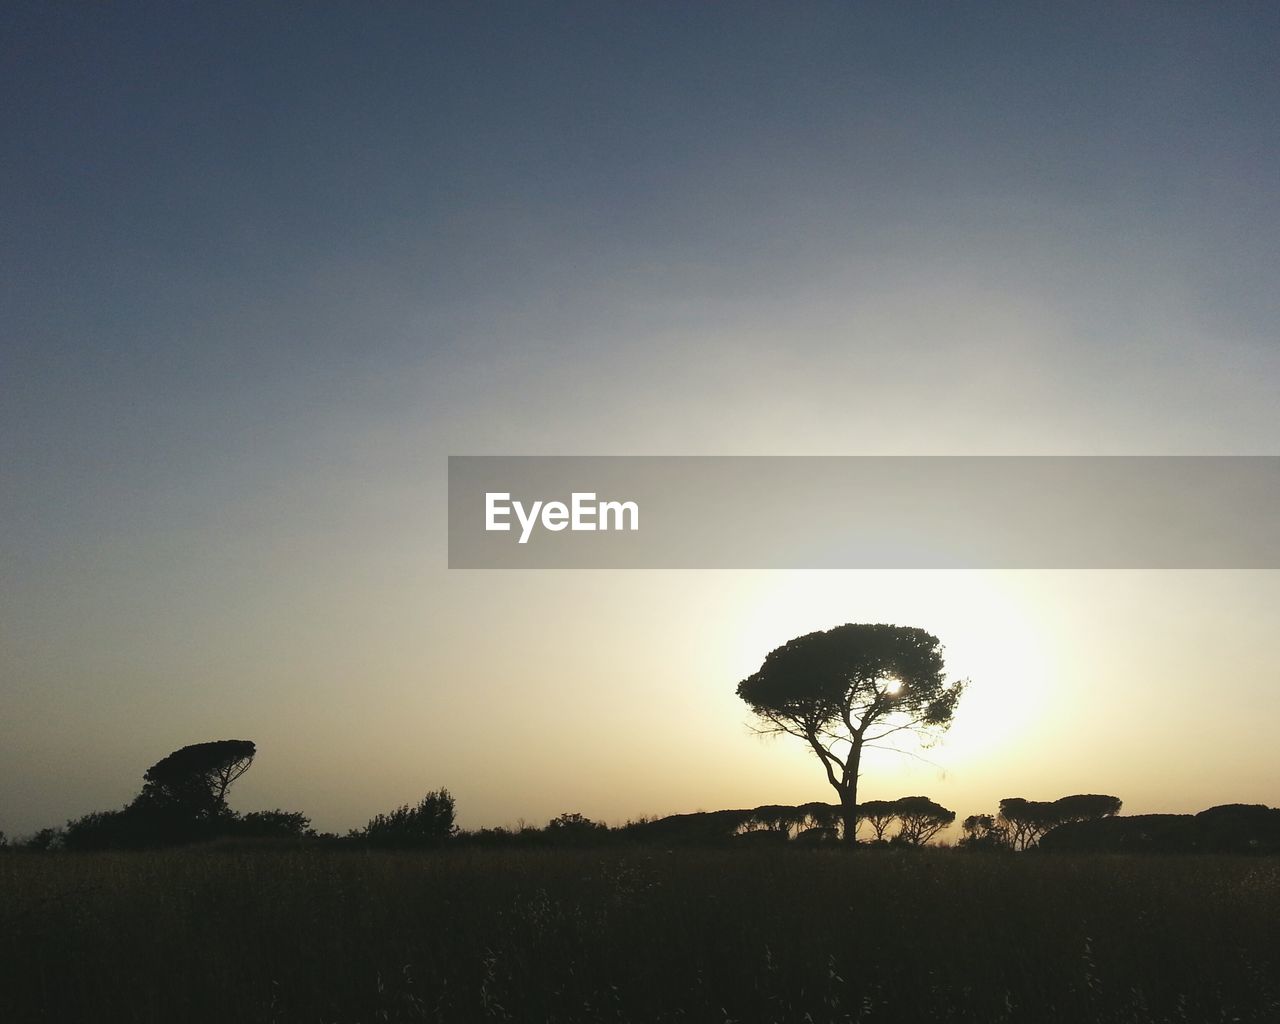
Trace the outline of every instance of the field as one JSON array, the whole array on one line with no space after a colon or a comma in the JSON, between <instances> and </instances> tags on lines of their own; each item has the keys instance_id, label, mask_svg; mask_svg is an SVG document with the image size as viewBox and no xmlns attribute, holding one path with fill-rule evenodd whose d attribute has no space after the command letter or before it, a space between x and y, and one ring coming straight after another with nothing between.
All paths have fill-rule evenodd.
<instances>
[{"instance_id":1,"label":"field","mask_svg":"<svg viewBox=\"0 0 1280 1024\"><path fill-rule=\"evenodd\" d=\"M1280 861L1274 858L985 856L946 851L652 850L369 852L229 849L136 854L0 856L0 1021L137 1022L627 1021L1000 1022L1280 1021Z\"/></svg>"}]
</instances>

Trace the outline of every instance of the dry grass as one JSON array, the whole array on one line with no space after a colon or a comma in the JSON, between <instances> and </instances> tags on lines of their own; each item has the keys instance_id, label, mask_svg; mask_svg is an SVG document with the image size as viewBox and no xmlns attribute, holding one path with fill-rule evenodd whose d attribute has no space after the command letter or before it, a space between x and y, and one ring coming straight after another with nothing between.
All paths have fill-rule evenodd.
<instances>
[{"instance_id":1,"label":"dry grass","mask_svg":"<svg viewBox=\"0 0 1280 1024\"><path fill-rule=\"evenodd\" d=\"M186 850L163 853L0 857L0 1021L133 1022L621 1021L1012 1022L1280 1021L1280 860L1237 858L984 857L951 852L725 851L459 851L397 854L312 850L285 851Z\"/></svg>"}]
</instances>

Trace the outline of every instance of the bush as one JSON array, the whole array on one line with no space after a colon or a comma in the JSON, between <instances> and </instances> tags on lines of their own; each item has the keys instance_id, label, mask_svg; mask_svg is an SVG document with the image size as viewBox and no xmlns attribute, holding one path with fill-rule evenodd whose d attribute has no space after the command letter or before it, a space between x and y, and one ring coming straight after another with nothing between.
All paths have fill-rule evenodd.
<instances>
[{"instance_id":1,"label":"bush","mask_svg":"<svg viewBox=\"0 0 1280 1024\"><path fill-rule=\"evenodd\" d=\"M315 832L310 827L310 819L303 813L276 809L264 811L256 811L247 813L234 819L234 825L230 831L233 835L254 838L302 838L315 836Z\"/></svg>"},{"instance_id":2,"label":"bush","mask_svg":"<svg viewBox=\"0 0 1280 1024\"><path fill-rule=\"evenodd\" d=\"M989 814L969 815L962 823L963 836L958 843L958 847L970 851L1009 851L1011 847L1008 832L999 822L995 815Z\"/></svg>"},{"instance_id":3,"label":"bush","mask_svg":"<svg viewBox=\"0 0 1280 1024\"><path fill-rule=\"evenodd\" d=\"M455 824L455 800L446 788L429 793L415 806L404 805L388 813L375 815L363 830L353 833L353 838L361 839L373 846L396 847L418 847L438 845L452 837L457 831Z\"/></svg>"},{"instance_id":4,"label":"bush","mask_svg":"<svg viewBox=\"0 0 1280 1024\"><path fill-rule=\"evenodd\" d=\"M578 812L560 814L549 821L545 833L547 840L554 844L590 845L608 838L609 830L605 823L593 821Z\"/></svg>"},{"instance_id":5,"label":"bush","mask_svg":"<svg viewBox=\"0 0 1280 1024\"><path fill-rule=\"evenodd\" d=\"M63 833L62 829L48 828L43 828L26 839L16 843L16 847L23 850L39 852L47 852L62 848Z\"/></svg>"},{"instance_id":6,"label":"bush","mask_svg":"<svg viewBox=\"0 0 1280 1024\"><path fill-rule=\"evenodd\" d=\"M91 812L68 822L64 834L65 849L78 851L126 848L142 845L138 840L134 817L124 810Z\"/></svg>"},{"instance_id":7,"label":"bush","mask_svg":"<svg viewBox=\"0 0 1280 1024\"><path fill-rule=\"evenodd\" d=\"M796 836L794 842L803 846L818 845L828 845L838 843L839 833L837 828L833 826L813 826L799 832Z\"/></svg>"}]
</instances>

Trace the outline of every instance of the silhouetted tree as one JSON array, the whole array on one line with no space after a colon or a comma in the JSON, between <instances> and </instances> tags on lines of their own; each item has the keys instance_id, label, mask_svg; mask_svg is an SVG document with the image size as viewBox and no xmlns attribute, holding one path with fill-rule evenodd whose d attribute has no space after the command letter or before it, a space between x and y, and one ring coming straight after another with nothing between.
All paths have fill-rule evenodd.
<instances>
[{"instance_id":1,"label":"silhouetted tree","mask_svg":"<svg viewBox=\"0 0 1280 1024\"><path fill-rule=\"evenodd\" d=\"M629 822L619 830L625 837L640 841L687 845L721 845L733 840L745 830L758 832L771 831L757 827L752 829L758 809L725 809L672 815Z\"/></svg>"},{"instance_id":2,"label":"silhouetted tree","mask_svg":"<svg viewBox=\"0 0 1280 1024\"><path fill-rule=\"evenodd\" d=\"M1149 814L1134 816L1119 816L1065 824L1051 830L1037 844L1041 849L1057 852L1122 852L1153 853L1195 852L1200 846L1194 816L1187 814Z\"/></svg>"},{"instance_id":3,"label":"silhouetted tree","mask_svg":"<svg viewBox=\"0 0 1280 1024\"><path fill-rule=\"evenodd\" d=\"M1280 810L1260 805L1233 804L1213 807L1194 815L1155 814L1132 816L1106 816L1067 822L1047 833L1039 844L1043 849L1057 851L1253 854L1280 853Z\"/></svg>"},{"instance_id":4,"label":"silhouetted tree","mask_svg":"<svg viewBox=\"0 0 1280 1024\"><path fill-rule=\"evenodd\" d=\"M963 835L957 844L963 848L978 850L996 850L1009 848L1008 834L1004 827L998 823L996 816L989 814L969 815L961 824Z\"/></svg>"},{"instance_id":5,"label":"silhouetted tree","mask_svg":"<svg viewBox=\"0 0 1280 1024\"><path fill-rule=\"evenodd\" d=\"M1075 794L1059 798L1053 802L1053 811L1056 818L1055 825L1078 821L1088 821L1117 815L1122 807L1122 801L1116 796L1097 794Z\"/></svg>"},{"instance_id":6,"label":"silhouetted tree","mask_svg":"<svg viewBox=\"0 0 1280 1024\"><path fill-rule=\"evenodd\" d=\"M601 823L598 823L578 812L564 812L548 821L547 829L551 831L571 831L594 830L605 826Z\"/></svg>"},{"instance_id":7,"label":"silhouetted tree","mask_svg":"<svg viewBox=\"0 0 1280 1024\"><path fill-rule=\"evenodd\" d=\"M921 629L882 624L845 624L824 632L815 632L795 639L769 653L758 672L739 683L737 694L752 708L766 733L784 733L804 740L819 759L841 805L845 842L856 843L858 774L863 749L905 729L921 735L949 726L964 684L947 684L939 639Z\"/></svg>"},{"instance_id":8,"label":"silhouetted tree","mask_svg":"<svg viewBox=\"0 0 1280 1024\"><path fill-rule=\"evenodd\" d=\"M955 820L956 813L923 796L907 796L894 801L896 814L901 824L896 840L915 846L922 846Z\"/></svg>"},{"instance_id":9,"label":"silhouetted tree","mask_svg":"<svg viewBox=\"0 0 1280 1024\"><path fill-rule=\"evenodd\" d=\"M306 815L282 810L257 811L241 816L227 808L228 789L250 768L256 752L255 743L245 740L222 740L189 745L169 754L146 770L142 792L124 809L92 812L68 822L62 840L68 850L131 849L166 846L237 835L268 838L315 837Z\"/></svg>"},{"instance_id":10,"label":"silhouetted tree","mask_svg":"<svg viewBox=\"0 0 1280 1024\"><path fill-rule=\"evenodd\" d=\"M388 813L375 815L363 830L353 832L351 837L367 841L370 845L400 847L427 846L440 844L454 835L455 800L446 788L429 793L415 806L404 805Z\"/></svg>"},{"instance_id":11,"label":"silhouetted tree","mask_svg":"<svg viewBox=\"0 0 1280 1024\"><path fill-rule=\"evenodd\" d=\"M563 843L580 844L597 842L607 836L609 831L608 826L602 822L597 822L577 812L561 814L549 821L546 830L546 839L553 843Z\"/></svg>"},{"instance_id":12,"label":"silhouetted tree","mask_svg":"<svg viewBox=\"0 0 1280 1024\"><path fill-rule=\"evenodd\" d=\"M779 833L785 836L790 836L792 830L800 827L808 814L793 805L763 805L753 810L747 824L748 830L761 830Z\"/></svg>"},{"instance_id":13,"label":"silhouetted tree","mask_svg":"<svg viewBox=\"0 0 1280 1024\"><path fill-rule=\"evenodd\" d=\"M1280 810L1261 805L1231 804L1212 807L1195 815L1195 826L1201 848L1214 852L1280 852Z\"/></svg>"},{"instance_id":14,"label":"silhouetted tree","mask_svg":"<svg viewBox=\"0 0 1280 1024\"><path fill-rule=\"evenodd\" d=\"M885 841L887 831L897 817L896 801L873 800L866 801L859 805L858 812L859 819L865 821L871 826L876 843Z\"/></svg>"},{"instance_id":15,"label":"silhouetted tree","mask_svg":"<svg viewBox=\"0 0 1280 1024\"><path fill-rule=\"evenodd\" d=\"M226 809L226 794L231 785L249 769L256 751L255 743L245 740L221 740L190 745L173 752L149 768L144 775L145 785L136 802L143 805L178 809L196 819L209 819L219 816Z\"/></svg>"},{"instance_id":16,"label":"silhouetted tree","mask_svg":"<svg viewBox=\"0 0 1280 1024\"><path fill-rule=\"evenodd\" d=\"M1056 813L1051 802L1031 801L1018 797L1001 799L999 806L999 822L1007 830L1011 847L1018 850L1028 849L1036 845L1040 837L1056 825Z\"/></svg>"},{"instance_id":17,"label":"silhouetted tree","mask_svg":"<svg viewBox=\"0 0 1280 1024\"><path fill-rule=\"evenodd\" d=\"M302 813L276 809L249 812L234 818L233 834L254 838L301 838L314 835L309 817Z\"/></svg>"},{"instance_id":18,"label":"silhouetted tree","mask_svg":"<svg viewBox=\"0 0 1280 1024\"><path fill-rule=\"evenodd\" d=\"M1037 846L1045 834L1063 824L1095 820L1116 815L1122 806L1121 800L1113 796L1097 794L1075 794L1051 802L1027 800L1023 798L1006 798L1000 801L1000 825L1006 830L1009 844L1013 849L1024 850Z\"/></svg>"},{"instance_id":19,"label":"silhouetted tree","mask_svg":"<svg viewBox=\"0 0 1280 1024\"><path fill-rule=\"evenodd\" d=\"M847 623L829 630L800 636L768 654L758 672L741 681L736 691L763 724L762 731L797 736L813 749L840 801L846 843L858 842L858 774L864 749L906 729L921 734L948 727L965 685L948 685L943 675L942 648L936 636L914 627Z\"/></svg>"},{"instance_id":20,"label":"silhouetted tree","mask_svg":"<svg viewBox=\"0 0 1280 1024\"><path fill-rule=\"evenodd\" d=\"M797 810L801 816L799 823L802 830L818 829L833 830L838 827L840 820L840 809L839 805L816 801L798 805Z\"/></svg>"}]
</instances>

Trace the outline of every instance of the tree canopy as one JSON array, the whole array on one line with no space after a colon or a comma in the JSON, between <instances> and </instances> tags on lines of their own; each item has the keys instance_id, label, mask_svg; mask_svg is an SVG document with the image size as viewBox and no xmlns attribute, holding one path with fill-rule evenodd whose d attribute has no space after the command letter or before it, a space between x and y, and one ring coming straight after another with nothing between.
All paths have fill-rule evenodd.
<instances>
[{"instance_id":1,"label":"tree canopy","mask_svg":"<svg viewBox=\"0 0 1280 1024\"><path fill-rule=\"evenodd\" d=\"M795 638L767 655L759 671L740 682L736 691L756 715L764 733L785 733L804 740L823 765L828 781L840 797L846 842L856 842L858 772L863 750L907 730L924 737L948 727L965 685L946 681L941 643L924 629L884 624L847 624Z\"/></svg>"},{"instance_id":2,"label":"tree canopy","mask_svg":"<svg viewBox=\"0 0 1280 1024\"><path fill-rule=\"evenodd\" d=\"M866 821L871 826L875 840L879 842L885 840L887 831L897 817L896 801L878 800L863 801L858 808L858 820Z\"/></svg>"},{"instance_id":3,"label":"tree canopy","mask_svg":"<svg viewBox=\"0 0 1280 1024\"><path fill-rule=\"evenodd\" d=\"M405 805L371 819L363 830L354 830L349 834L351 838L364 840L374 846L403 847L434 846L444 842L456 833L455 818L455 799L446 788L426 793L416 806Z\"/></svg>"},{"instance_id":4,"label":"tree canopy","mask_svg":"<svg viewBox=\"0 0 1280 1024\"><path fill-rule=\"evenodd\" d=\"M965 818L962 823L963 835L958 844L961 847L976 850L1003 850L1009 847L1006 829L997 822L996 817L990 814L974 814Z\"/></svg>"},{"instance_id":5,"label":"tree canopy","mask_svg":"<svg viewBox=\"0 0 1280 1024\"><path fill-rule=\"evenodd\" d=\"M255 743L247 740L219 740L183 746L150 767L144 775L145 784L138 802L180 807L197 817L213 817L226 808L226 794L231 785L249 769L256 753Z\"/></svg>"},{"instance_id":6,"label":"tree canopy","mask_svg":"<svg viewBox=\"0 0 1280 1024\"><path fill-rule=\"evenodd\" d=\"M1036 846L1044 835L1061 825L1077 822L1091 821L1117 815L1123 803L1118 797L1100 794L1074 794L1051 801L1032 801L1019 797L1003 798L999 805L999 824L1011 848L1024 850Z\"/></svg>"},{"instance_id":7,"label":"tree canopy","mask_svg":"<svg viewBox=\"0 0 1280 1024\"><path fill-rule=\"evenodd\" d=\"M951 824L956 819L956 812L948 809L925 796L911 796L901 798L894 802L897 817L900 823L900 830L895 840L918 846L924 845L940 831Z\"/></svg>"}]
</instances>

